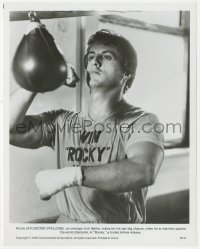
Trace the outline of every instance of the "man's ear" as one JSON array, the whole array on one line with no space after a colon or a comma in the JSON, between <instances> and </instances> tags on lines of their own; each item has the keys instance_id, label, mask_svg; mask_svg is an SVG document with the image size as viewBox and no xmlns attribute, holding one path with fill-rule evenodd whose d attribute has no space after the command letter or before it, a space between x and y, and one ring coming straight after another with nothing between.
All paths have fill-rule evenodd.
<instances>
[{"instance_id":1,"label":"man's ear","mask_svg":"<svg viewBox=\"0 0 200 249\"><path fill-rule=\"evenodd\" d=\"M126 84L129 79L131 78L131 74L127 75L129 74L124 73L122 79L122 85L123 93L127 92L128 88L128 85Z\"/></svg>"},{"instance_id":2,"label":"man's ear","mask_svg":"<svg viewBox=\"0 0 200 249\"><path fill-rule=\"evenodd\" d=\"M129 80L131 78L131 74L127 75L129 74L124 73L122 79L123 83L126 83L128 79Z\"/></svg>"}]
</instances>

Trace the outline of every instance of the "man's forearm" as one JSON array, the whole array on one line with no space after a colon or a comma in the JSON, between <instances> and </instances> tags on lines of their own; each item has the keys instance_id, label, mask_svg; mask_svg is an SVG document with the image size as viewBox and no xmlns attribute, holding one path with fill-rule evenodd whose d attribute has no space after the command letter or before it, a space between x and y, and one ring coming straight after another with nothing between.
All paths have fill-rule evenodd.
<instances>
[{"instance_id":1,"label":"man's forearm","mask_svg":"<svg viewBox=\"0 0 200 249\"><path fill-rule=\"evenodd\" d=\"M116 192L125 192L130 191L136 188L144 187L152 184L152 174L153 170L152 169L153 165L144 164L136 162L132 159L126 159L121 161L109 163L110 164L91 167L83 167L83 172L84 176L83 182L83 186L100 189L102 190Z\"/></svg>"},{"instance_id":2,"label":"man's forearm","mask_svg":"<svg viewBox=\"0 0 200 249\"><path fill-rule=\"evenodd\" d=\"M103 165L87 167L86 166L78 167L64 167L60 169L50 170L43 171L38 173L36 183L38 188L43 199L47 197L51 196L60 191L66 188L81 185L87 187L94 188L106 191L115 192L128 192L134 189L145 187L153 184L156 176L162 163L164 155L160 147L152 143L146 142L140 142L130 148L128 152L129 158L123 160L110 163ZM82 174L80 173L82 168Z\"/></svg>"},{"instance_id":3,"label":"man's forearm","mask_svg":"<svg viewBox=\"0 0 200 249\"><path fill-rule=\"evenodd\" d=\"M19 89L18 89L10 95L10 131L12 131L15 127L16 124L23 121L25 115L33 100L36 95L36 93L33 93L21 88Z\"/></svg>"},{"instance_id":4,"label":"man's forearm","mask_svg":"<svg viewBox=\"0 0 200 249\"><path fill-rule=\"evenodd\" d=\"M112 163L105 165L89 167L65 167L60 169L52 170L47 170L39 172L36 177L36 184L40 193L40 198L47 201L51 196L64 189L75 186L80 186L80 185L88 187L95 188L106 191L115 192L127 192L137 188L140 188L145 186L150 185L148 181L147 164L145 167L141 165L134 163L129 159L121 161ZM83 173L81 175L81 168Z\"/></svg>"}]
</instances>

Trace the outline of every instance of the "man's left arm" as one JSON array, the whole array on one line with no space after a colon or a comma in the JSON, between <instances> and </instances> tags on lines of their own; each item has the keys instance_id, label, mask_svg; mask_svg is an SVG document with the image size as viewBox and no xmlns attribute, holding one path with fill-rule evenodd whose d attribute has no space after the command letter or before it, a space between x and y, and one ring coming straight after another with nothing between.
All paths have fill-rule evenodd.
<instances>
[{"instance_id":1,"label":"man's left arm","mask_svg":"<svg viewBox=\"0 0 200 249\"><path fill-rule=\"evenodd\" d=\"M155 179L163 160L163 152L160 147L153 143L149 142L138 142L129 147L128 154L127 152L128 157L127 159L103 165L92 167L88 167L84 168L84 172L85 178L83 185L87 187L95 188L107 191L118 192L126 192L131 191L136 188L140 188L148 186L154 183Z\"/></svg>"},{"instance_id":2,"label":"man's left arm","mask_svg":"<svg viewBox=\"0 0 200 249\"><path fill-rule=\"evenodd\" d=\"M82 172L81 171L80 167L67 167L55 170L40 171L36 177L36 183L39 190L41 199L48 199L52 195L68 187L82 185L86 187L95 188L106 191L117 192L127 192L137 188L147 187L153 184L163 160L163 151L157 144L150 142L143 141L132 144L127 151L127 159L102 165L91 167L82 167ZM83 180L82 178L82 174L83 172Z\"/></svg>"}]
</instances>

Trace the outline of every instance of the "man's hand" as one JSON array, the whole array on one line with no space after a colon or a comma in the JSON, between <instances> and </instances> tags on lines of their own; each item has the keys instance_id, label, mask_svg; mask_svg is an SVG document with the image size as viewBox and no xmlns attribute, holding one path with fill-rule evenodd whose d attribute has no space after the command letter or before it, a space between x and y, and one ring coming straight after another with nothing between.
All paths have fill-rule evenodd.
<instances>
[{"instance_id":1,"label":"man's hand","mask_svg":"<svg viewBox=\"0 0 200 249\"><path fill-rule=\"evenodd\" d=\"M69 63L67 63L67 77L65 82L64 85L71 87L76 87L76 83L80 81L80 80L78 76L75 71L74 67Z\"/></svg>"},{"instance_id":2,"label":"man's hand","mask_svg":"<svg viewBox=\"0 0 200 249\"><path fill-rule=\"evenodd\" d=\"M51 196L64 189L68 187L76 186L81 185L82 181L82 178L81 167L65 167L65 168L53 170L45 170L40 172L36 175L35 182L37 187L39 191L40 197L43 200L48 200L52 197Z\"/></svg>"}]
</instances>

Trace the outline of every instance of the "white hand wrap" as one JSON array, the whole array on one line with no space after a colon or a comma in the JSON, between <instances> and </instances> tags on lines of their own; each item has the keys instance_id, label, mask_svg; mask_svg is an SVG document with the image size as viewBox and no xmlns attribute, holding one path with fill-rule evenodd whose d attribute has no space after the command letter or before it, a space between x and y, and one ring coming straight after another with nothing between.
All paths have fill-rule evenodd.
<instances>
[{"instance_id":1,"label":"white hand wrap","mask_svg":"<svg viewBox=\"0 0 200 249\"><path fill-rule=\"evenodd\" d=\"M44 200L48 200L51 196L64 189L68 187L77 186L82 185L82 174L81 167L65 167L65 168L53 170L45 170L38 173L35 180L38 189L40 194L40 198Z\"/></svg>"},{"instance_id":2,"label":"white hand wrap","mask_svg":"<svg viewBox=\"0 0 200 249\"><path fill-rule=\"evenodd\" d=\"M81 167L65 167L67 168L63 168L63 174L65 175L64 180L64 181L66 185L64 186L68 187L73 186L78 186L82 185L82 174Z\"/></svg>"}]
</instances>

